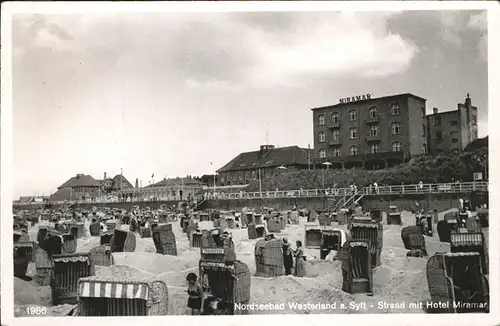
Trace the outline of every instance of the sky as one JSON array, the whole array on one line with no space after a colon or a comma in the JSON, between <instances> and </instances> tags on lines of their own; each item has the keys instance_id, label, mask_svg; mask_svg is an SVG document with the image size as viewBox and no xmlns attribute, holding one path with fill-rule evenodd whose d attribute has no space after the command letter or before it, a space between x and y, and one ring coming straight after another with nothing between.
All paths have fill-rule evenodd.
<instances>
[{"instance_id":1,"label":"sky","mask_svg":"<svg viewBox=\"0 0 500 326\"><path fill-rule=\"evenodd\" d=\"M211 174L242 152L256 150L265 143L281 146L313 144L311 108L339 103L338 98L369 93L374 97L403 93L412 93L427 99L427 113L437 106L440 111L455 110L468 94L479 111L479 137L487 135L488 87L486 11L400 11L396 12L274 12L69 14L47 15L16 14L13 18L12 61L13 93L13 196L50 195L65 181L78 173L90 174L96 178L122 173L131 183L137 178L146 186L154 173L155 182L165 177Z\"/></svg>"}]
</instances>

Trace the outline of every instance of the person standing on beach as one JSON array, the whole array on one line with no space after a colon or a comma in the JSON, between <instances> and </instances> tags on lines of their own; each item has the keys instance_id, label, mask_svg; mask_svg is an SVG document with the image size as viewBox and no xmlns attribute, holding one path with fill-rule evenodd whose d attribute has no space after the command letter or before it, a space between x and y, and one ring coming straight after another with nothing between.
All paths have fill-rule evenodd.
<instances>
[{"instance_id":1,"label":"person standing on beach","mask_svg":"<svg viewBox=\"0 0 500 326\"><path fill-rule=\"evenodd\" d=\"M202 288L198 281L198 276L194 273L189 273L186 278L188 286L187 292L189 296L187 306L189 309L188 313L192 315L199 315L203 313L202 308L204 305L204 293Z\"/></svg>"},{"instance_id":2,"label":"person standing on beach","mask_svg":"<svg viewBox=\"0 0 500 326\"><path fill-rule=\"evenodd\" d=\"M290 275L292 274L293 262L293 256L291 248L287 238L283 238L283 247L282 245L283 250L283 254L285 273L286 275Z\"/></svg>"},{"instance_id":3,"label":"person standing on beach","mask_svg":"<svg viewBox=\"0 0 500 326\"><path fill-rule=\"evenodd\" d=\"M295 276L300 277L304 277L305 275L305 257L304 252L302 247L302 243L300 240L296 241L296 247L297 247L294 253L295 257Z\"/></svg>"}]
</instances>

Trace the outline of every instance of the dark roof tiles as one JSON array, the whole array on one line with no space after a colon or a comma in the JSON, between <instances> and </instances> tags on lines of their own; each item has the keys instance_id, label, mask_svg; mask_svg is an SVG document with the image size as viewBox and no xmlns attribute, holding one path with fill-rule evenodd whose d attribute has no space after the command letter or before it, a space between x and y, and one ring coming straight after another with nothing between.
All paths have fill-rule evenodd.
<instances>
[{"instance_id":1,"label":"dark roof tiles","mask_svg":"<svg viewBox=\"0 0 500 326\"><path fill-rule=\"evenodd\" d=\"M255 168L259 168L274 167L292 165L307 165L309 160L308 155L308 149L301 148L297 146L287 146L289 147L274 148L264 152L261 156L261 150L250 152L242 153L218 170L217 172L224 172L240 170L245 170Z\"/></svg>"}]
</instances>

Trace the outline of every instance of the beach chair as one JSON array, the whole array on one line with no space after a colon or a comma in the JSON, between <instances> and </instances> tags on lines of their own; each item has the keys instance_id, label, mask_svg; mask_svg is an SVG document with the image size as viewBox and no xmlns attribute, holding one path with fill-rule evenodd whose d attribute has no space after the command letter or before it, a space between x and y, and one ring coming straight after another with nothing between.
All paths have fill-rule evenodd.
<instances>
[{"instance_id":1,"label":"beach chair","mask_svg":"<svg viewBox=\"0 0 500 326\"><path fill-rule=\"evenodd\" d=\"M77 287L79 278L94 275L94 266L92 263L88 253L74 253L70 254L52 255L53 269L53 278L51 283L52 305L69 304L77 304Z\"/></svg>"},{"instance_id":2,"label":"beach chair","mask_svg":"<svg viewBox=\"0 0 500 326\"><path fill-rule=\"evenodd\" d=\"M322 230L320 226L316 224L306 224L305 227L305 239L304 244L305 248L310 249L320 249L322 244Z\"/></svg>"},{"instance_id":3,"label":"beach chair","mask_svg":"<svg viewBox=\"0 0 500 326\"><path fill-rule=\"evenodd\" d=\"M364 241L368 242L369 246L370 254L372 255L371 262L374 267L379 266L381 262L380 260L383 243L383 228L382 223L372 222L353 222L349 224L349 229L351 233L351 240L356 241Z\"/></svg>"},{"instance_id":4,"label":"beach chair","mask_svg":"<svg viewBox=\"0 0 500 326\"><path fill-rule=\"evenodd\" d=\"M369 296L373 296L373 274L370 250L369 249L370 246L368 242L364 241L350 241L346 241L342 249L341 257L342 263L341 267L343 279L342 286L342 291L353 294L361 293L365 293Z\"/></svg>"},{"instance_id":5,"label":"beach chair","mask_svg":"<svg viewBox=\"0 0 500 326\"><path fill-rule=\"evenodd\" d=\"M432 303L440 303L439 309L433 307L432 312L444 313L485 312L489 312L489 284L487 279L483 274L480 254L476 252L464 252L460 253L437 253L430 257L426 267L427 281Z\"/></svg>"},{"instance_id":6,"label":"beach chair","mask_svg":"<svg viewBox=\"0 0 500 326\"><path fill-rule=\"evenodd\" d=\"M199 269L200 279L204 280L203 287L214 296L222 301L226 309L222 309L224 315L244 314L248 314L248 310L243 310L235 309L235 304L248 304L250 300L250 295L251 275L248 266L244 263L236 260L230 265L221 262L211 261L207 261L202 258L199 263Z\"/></svg>"},{"instance_id":7,"label":"beach chair","mask_svg":"<svg viewBox=\"0 0 500 326\"><path fill-rule=\"evenodd\" d=\"M110 316L117 316L121 317L130 316L163 316L168 314L168 288L164 281L155 277L129 277L121 279L117 278L92 276L90 277L80 278L78 286L78 315L86 317Z\"/></svg>"},{"instance_id":8,"label":"beach chair","mask_svg":"<svg viewBox=\"0 0 500 326\"><path fill-rule=\"evenodd\" d=\"M389 206L389 210L387 214L387 224L390 225L401 225L402 223L401 217L401 213L397 208L397 206Z\"/></svg>"},{"instance_id":9,"label":"beach chair","mask_svg":"<svg viewBox=\"0 0 500 326\"><path fill-rule=\"evenodd\" d=\"M177 256L176 238L174 233L172 229L172 224L160 224L155 228L153 229L152 233L153 241L155 245L157 254Z\"/></svg>"},{"instance_id":10,"label":"beach chair","mask_svg":"<svg viewBox=\"0 0 500 326\"><path fill-rule=\"evenodd\" d=\"M454 230L450 235L450 248L452 253L467 252L475 252L479 253L481 260L482 272L485 274L489 274L489 263L487 245L484 236L483 232L471 232L461 233Z\"/></svg>"},{"instance_id":11,"label":"beach chair","mask_svg":"<svg viewBox=\"0 0 500 326\"><path fill-rule=\"evenodd\" d=\"M133 233L117 229L115 229L113 236L110 241L110 247L112 253L117 252L131 252L135 251L136 245L136 238Z\"/></svg>"},{"instance_id":12,"label":"beach chair","mask_svg":"<svg viewBox=\"0 0 500 326\"><path fill-rule=\"evenodd\" d=\"M260 277L275 277L279 276L284 275L284 265L282 243L282 239L259 239L255 245L255 252L256 272L255 276Z\"/></svg>"}]
</instances>

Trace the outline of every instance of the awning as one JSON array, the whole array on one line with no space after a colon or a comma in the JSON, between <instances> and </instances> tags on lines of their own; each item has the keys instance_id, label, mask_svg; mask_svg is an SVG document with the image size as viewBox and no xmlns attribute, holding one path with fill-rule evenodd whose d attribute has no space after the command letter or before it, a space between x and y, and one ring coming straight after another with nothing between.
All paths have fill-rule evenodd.
<instances>
[{"instance_id":1,"label":"awning","mask_svg":"<svg viewBox=\"0 0 500 326\"><path fill-rule=\"evenodd\" d=\"M483 237L481 233L452 233L450 236L450 241L453 246L477 246L484 245L483 241Z\"/></svg>"},{"instance_id":2,"label":"awning","mask_svg":"<svg viewBox=\"0 0 500 326\"><path fill-rule=\"evenodd\" d=\"M224 254L224 248L201 248L201 254Z\"/></svg>"},{"instance_id":3,"label":"awning","mask_svg":"<svg viewBox=\"0 0 500 326\"><path fill-rule=\"evenodd\" d=\"M350 247L356 247L360 246L367 247L368 249L368 244L365 242L359 242L353 241L349 243Z\"/></svg>"},{"instance_id":4,"label":"awning","mask_svg":"<svg viewBox=\"0 0 500 326\"><path fill-rule=\"evenodd\" d=\"M372 223L353 223L352 222L351 227L355 227L372 228L378 228L378 224Z\"/></svg>"},{"instance_id":5,"label":"awning","mask_svg":"<svg viewBox=\"0 0 500 326\"><path fill-rule=\"evenodd\" d=\"M90 260L88 256L85 256L81 255L83 256L79 256L61 257L54 257L53 260L55 262L71 263L72 262L86 262L90 264Z\"/></svg>"},{"instance_id":6,"label":"awning","mask_svg":"<svg viewBox=\"0 0 500 326\"><path fill-rule=\"evenodd\" d=\"M224 263L219 262L215 262L201 261L200 263L200 267L205 268L215 268L227 270L234 270L234 265L227 265Z\"/></svg>"},{"instance_id":7,"label":"awning","mask_svg":"<svg viewBox=\"0 0 500 326\"><path fill-rule=\"evenodd\" d=\"M126 284L113 282L85 281L80 281L79 288L79 296L82 297L107 298L128 299L137 299L148 300L149 290L149 286L146 284Z\"/></svg>"}]
</instances>

